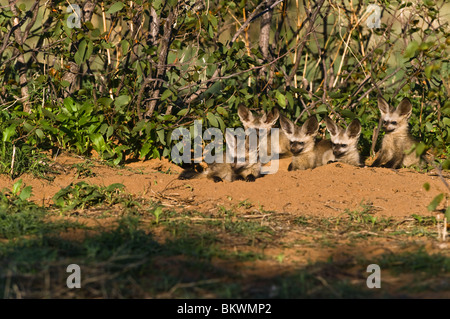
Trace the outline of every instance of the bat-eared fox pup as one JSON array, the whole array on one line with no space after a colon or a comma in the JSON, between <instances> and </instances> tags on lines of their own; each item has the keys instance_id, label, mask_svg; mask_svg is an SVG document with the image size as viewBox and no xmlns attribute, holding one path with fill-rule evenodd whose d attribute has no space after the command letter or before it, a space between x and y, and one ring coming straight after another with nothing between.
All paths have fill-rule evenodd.
<instances>
[{"instance_id":1,"label":"bat-eared fox pup","mask_svg":"<svg viewBox=\"0 0 450 319\"><path fill-rule=\"evenodd\" d=\"M382 126L385 132L382 142L381 150L378 152L378 156L371 166L378 166L390 168L398 168L402 166L407 167L413 165L417 165L421 163L421 158L417 156L415 151L408 153L417 142L410 134L408 126L408 120L412 112L412 106L410 101L408 98L404 98L396 108L388 104L386 100L379 96L378 99L378 107L381 112Z\"/></svg>"},{"instance_id":2,"label":"bat-eared fox pup","mask_svg":"<svg viewBox=\"0 0 450 319\"><path fill-rule=\"evenodd\" d=\"M266 129L268 134L268 142L267 149L269 153L273 152L273 155L277 152L279 157L285 157L292 156L290 149L290 144L289 140L282 130L279 130L279 139L277 145L270 145L270 129L273 128L280 115L279 111L275 107L271 112L267 113L265 111L261 111L255 115L245 107L241 105L238 109L238 114L241 121L245 129L251 128L260 129Z\"/></svg>"},{"instance_id":3,"label":"bat-eared fox pup","mask_svg":"<svg viewBox=\"0 0 450 319\"><path fill-rule=\"evenodd\" d=\"M261 146L258 140L258 148L250 147L248 131L245 137L245 158L239 161L238 160L239 155L237 151L238 141L237 136L231 133L227 129L225 138L226 142L227 153L231 155L231 161L226 162L226 154L224 151L223 159L223 163L215 163L209 164L205 170L186 169L180 174L179 179L190 179L204 177L211 179L217 183L224 180L228 181L243 180L250 182L261 176L261 164L258 156L259 150ZM279 115L278 109L274 109L267 113L262 111L257 114L254 114L244 106L239 106L238 111L239 118L243 124L245 130L250 129L254 129L253 133L259 133L259 130L266 129L267 135L268 147L270 140L270 130L274 125L278 119ZM256 163L250 163L250 157L257 158Z\"/></svg>"},{"instance_id":4,"label":"bat-eared fox pup","mask_svg":"<svg viewBox=\"0 0 450 319\"><path fill-rule=\"evenodd\" d=\"M350 123L346 129L344 129L339 126L332 120L328 117L326 117L326 126L331 138L331 149L325 152L322 161L324 165L330 162L341 162L357 166L361 166L361 159L357 148L358 146L358 142L361 131L361 125L359 120L355 119Z\"/></svg>"},{"instance_id":5,"label":"bat-eared fox pup","mask_svg":"<svg viewBox=\"0 0 450 319\"><path fill-rule=\"evenodd\" d=\"M327 148L322 142L315 144L315 138L318 132L319 124L315 116L309 117L301 127L296 125L291 120L280 114L280 124L283 131L290 143L290 151L293 155L291 163L288 168L289 171L296 170L303 170L313 168L322 164L317 162L317 159L322 157Z\"/></svg>"}]
</instances>

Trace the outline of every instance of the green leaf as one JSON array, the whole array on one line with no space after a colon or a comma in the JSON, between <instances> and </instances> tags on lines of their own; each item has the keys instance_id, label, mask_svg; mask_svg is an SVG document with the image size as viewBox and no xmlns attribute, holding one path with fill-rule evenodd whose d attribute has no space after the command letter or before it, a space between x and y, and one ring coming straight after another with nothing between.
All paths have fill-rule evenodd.
<instances>
[{"instance_id":1,"label":"green leaf","mask_svg":"<svg viewBox=\"0 0 450 319\"><path fill-rule=\"evenodd\" d=\"M430 211L434 211L443 199L444 198L444 194L442 193L438 195L430 202L430 203L427 207L428 210Z\"/></svg>"},{"instance_id":2,"label":"green leaf","mask_svg":"<svg viewBox=\"0 0 450 319\"><path fill-rule=\"evenodd\" d=\"M327 113L328 111L327 106L324 104L320 105L318 108L317 106L316 113L320 114L321 113Z\"/></svg>"},{"instance_id":3,"label":"green leaf","mask_svg":"<svg viewBox=\"0 0 450 319\"><path fill-rule=\"evenodd\" d=\"M139 158L143 158L148 154L150 150L153 146L154 145L150 142L146 143L142 146L142 147L139 154Z\"/></svg>"},{"instance_id":4,"label":"green leaf","mask_svg":"<svg viewBox=\"0 0 450 319\"><path fill-rule=\"evenodd\" d=\"M352 119L356 118L356 116L352 111L346 109L342 110L341 109L340 113L343 117L348 118L354 120Z\"/></svg>"},{"instance_id":5,"label":"green leaf","mask_svg":"<svg viewBox=\"0 0 450 319\"><path fill-rule=\"evenodd\" d=\"M216 110L217 110L217 114L218 113L224 117L228 117L228 112L223 107L219 106L218 106Z\"/></svg>"},{"instance_id":6,"label":"green leaf","mask_svg":"<svg viewBox=\"0 0 450 319\"><path fill-rule=\"evenodd\" d=\"M444 125L445 125L450 127L450 118L446 117L444 117L442 121Z\"/></svg>"},{"instance_id":7,"label":"green leaf","mask_svg":"<svg viewBox=\"0 0 450 319\"><path fill-rule=\"evenodd\" d=\"M85 61L85 58L87 43L85 39L81 41L78 47L78 49L74 56L74 59L77 64L80 65Z\"/></svg>"},{"instance_id":8,"label":"green leaf","mask_svg":"<svg viewBox=\"0 0 450 319\"><path fill-rule=\"evenodd\" d=\"M293 108L294 106L294 100L293 96L291 92L286 92L286 97L288 101L290 107Z\"/></svg>"},{"instance_id":9,"label":"green leaf","mask_svg":"<svg viewBox=\"0 0 450 319\"><path fill-rule=\"evenodd\" d=\"M27 122L23 122L25 123L23 125L26 132L29 132L35 127Z\"/></svg>"},{"instance_id":10,"label":"green leaf","mask_svg":"<svg viewBox=\"0 0 450 319\"><path fill-rule=\"evenodd\" d=\"M13 124L7 128L3 131L3 135L2 140L4 142L10 142L10 139L14 134L16 130L16 126L17 125Z\"/></svg>"},{"instance_id":11,"label":"green leaf","mask_svg":"<svg viewBox=\"0 0 450 319\"><path fill-rule=\"evenodd\" d=\"M106 13L108 14L112 14L117 12L121 10L124 6L124 3L120 2L117 2L113 4Z\"/></svg>"},{"instance_id":12,"label":"green leaf","mask_svg":"<svg viewBox=\"0 0 450 319\"><path fill-rule=\"evenodd\" d=\"M450 221L450 206L448 206L445 213L445 218L447 219L447 223L449 223Z\"/></svg>"},{"instance_id":13,"label":"green leaf","mask_svg":"<svg viewBox=\"0 0 450 319\"><path fill-rule=\"evenodd\" d=\"M22 191L19 196L20 199L22 200L26 200L31 196L32 192L32 187L30 186L26 186Z\"/></svg>"},{"instance_id":14,"label":"green leaf","mask_svg":"<svg viewBox=\"0 0 450 319\"><path fill-rule=\"evenodd\" d=\"M45 117L51 119L51 120L55 120L56 118L54 114L50 111L46 109L42 109L42 112Z\"/></svg>"},{"instance_id":15,"label":"green leaf","mask_svg":"<svg viewBox=\"0 0 450 319\"><path fill-rule=\"evenodd\" d=\"M165 100L173 94L171 90L170 89L166 89L161 96L160 100L163 101Z\"/></svg>"},{"instance_id":16,"label":"green leaf","mask_svg":"<svg viewBox=\"0 0 450 319\"><path fill-rule=\"evenodd\" d=\"M442 164L442 169L447 170L450 168L450 158L448 159L446 159Z\"/></svg>"},{"instance_id":17,"label":"green leaf","mask_svg":"<svg viewBox=\"0 0 450 319\"><path fill-rule=\"evenodd\" d=\"M106 191L111 192L115 191L116 190L121 190L125 188L125 186L123 184L119 183L115 183L110 185L106 188Z\"/></svg>"},{"instance_id":18,"label":"green leaf","mask_svg":"<svg viewBox=\"0 0 450 319\"><path fill-rule=\"evenodd\" d=\"M13 184L12 189L12 193L15 195L17 195L19 192L22 186L23 181L22 180L21 178L20 180L19 180L15 183Z\"/></svg>"},{"instance_id":19,"label":"green leaf","mask_svg":"<svg viewBox=\"0 0 450 319\"><path fill-rule=\"evenodd\" d=\"M104 106L110 106L113 101L111 98L107 97L102 97L97 100L98 103Z\"/></svg>"},{"instance_id":20,"label":"green leaf","mask_svg":"<svg viewBox=\"0 0 450 319\"><path fill-rule=\"evenodd\" d=\"M177 116L185 116L187 114L188 110L187 108L185 109L180 110L177 114Z\"/></svg>"},{"instance_id":21,"label":"green leaf","mask_svg":"<svg viewBox=\"0 0 450 319\"><path fill-rule=\"evenodd\" d=\"M431 79L432 71L434 70L434 66L433 65L429 65L425 67L424 73L427 78L427 79Z\"/></svg>"},{"instance_id":22,"label":"green leaf","mask_svg":"<svg viewBox=\"0 0 450 319\"><path fill-rule=\"evenodd\" d=\"M427 183L424 183L423 186L426 191L429 191L430 189L430 185L427 181Z\"/></svg>"},{"instance_id":23,"label":"green leaf","mask_svg":"<svg viewBox=\"0 0 450 319\"><path fill-rule=\"evenodd\" d=\"M218 127L219 125L218 121L217 120L215 115L210 112L207 113L207 118L210 123L213 127Z\"/></svg>"},{"instance_id":24,"label":"green leaf","mask_svg":"<svg viewBox=\"0 0 450 319\"><path fill-rule=\"evenodd\" d=\"M416 145L416 154L417 156L421 156L424 152L426 149L426 145L422 142L420 142L420 143Z\"/></svg>"},{"instance_id":25,"label":"green leaf","mask_svg":"<svg viewBox=\"0 0 450 319\"><path fill-rule=\"evenodd\" d=\"M164 129L160 129L156 131L157 134L160 142L161 144L166 145L166 144L164 136Z\"/></svg>"},{"instance_id":26,"label":"green leaf","mask_svg":"<svg viewBox=\"0 0 450 319\"><path fill-rule=\"evenodd\" d=\"M276 94L277 101L280 106L280 107L284 109L286 106L286 98L281 92L277 91L276 90L275 96Z\"/></svg>"},{"instance_id":27,"label":"green leaf","mask_svg":"<svg viewBox=\"0 0 450 319\"><path fill-rule=\"evenodd\" d=\"M109 126L106 133L106 137L108 138L112 135L114 131L114 127L113 126Z\"/></svg>"},{"instance_id":28,"label":"green leaf","mask_svg":"<svg viewBox=\"0 0 450 319\"><path fill-rule=\"evenodd\" d=\"M115 99L114 103L116 107L121 107L126 105L130 102L131 98L127 95L121 95Z\"/></svg>"},{"instance_id":29,"label":"green leaf","mask_svg":"<svg viewBox=\"0 0 450 319\"><path fill-rule=\"evenodd\" d=\"M62 87L66 88L66 87L70 86L71 83L70 82L66 80L62 80L60 83Z\"/></svg>"},{"instance_id":30,"label":"green leaf","mask_svg":"<svg viewBox=\"0 0 450 319\"><path fill-rule=\"evenodd\" d=\"M89 40L87 44L87 46L84 58L83 57L84 61L85 61L90 58L91 54L92 56L93 48L93 42Z\"/></svg>"},{"instance_id":31,"label":"green leaf","mask_svg":"<svg viewBox=\"0 0 450 319\"><path fill-rule=\"evenodd\" d=\"M407 59L412 57L415 56L417 49L418 51L419 45L417 42L418 41L413 41L411 42L410 42L405 51L404 58L408 58Z\"/></svg>"},{"instance_id":32,"label":"green leaf","mask_svg":"<svg viewBox=\"0 0 450 319\"><path fill-rule=\"evenodd\" d=\"M214 17L216 16L212 14L208 14L208 19L216 30L218 26L218 21L216 17Z\"/></svg>"},{"instance_id":33,"label":"green leaf","mask_svg":"<svg viewBox=\"0 0 450 319\"><path fill-rule=\"evenodd\" d=\"M94 27L91 21L87 21L86 20L85 25L88 29L92 31L93 29L94 31Z\"/></svg>"},{"instance_id":34,"label":"green leaf","mask_svg":"<svg viewBox=\"0 0 450 319\"><path fill-rule=\"evenodd\" d=\"M91 31L91 36L94 38L96 38L100 36L101 32L98 28L96 28Z\"/></svg>"},{"instance_id":35,"label":"green leaf","mask_svg":"<svg viewBox=\"0 0 450 319\"><path fill-rule=\"evenodd\" d=\"M129 42L126 40L122 40L120 43L122 50L122 55L125 56L127 55L129 47Z\"/></svg>"},{"instance_id":36,"label":"green leaf","mask_svg":"<svg viewBox=\"0 0 450 319\"><path fill-rule=\"evenodd\" d=\"M104 139L102 135L98 133L95 133L90 135L90 138L96 150L101 153L106 149L106 144Z\"/></svg>"},{"instance_id":37,"label":"green leaf","mask_svg":"<svg viewBox=\"0 0 450 319\"><path fill-rule=\"evenodd\" d=\"M44 134L42 130L40 129L36 129L35 133L36 133L37 136L41 139L45 138L44 137Z\"/></svg>"},{"instance_id":38,"label":"green leaf","mask_svg":"<svg viewBox=\"0 0 450 319\"><path fill-rule=\"evenodd\" d=\"M70 97L68 97L64 99L63 104L64 106L68 111L73 113L77 111L77 106L76 108L74 100Z\"/></svg>"}]
</instances>

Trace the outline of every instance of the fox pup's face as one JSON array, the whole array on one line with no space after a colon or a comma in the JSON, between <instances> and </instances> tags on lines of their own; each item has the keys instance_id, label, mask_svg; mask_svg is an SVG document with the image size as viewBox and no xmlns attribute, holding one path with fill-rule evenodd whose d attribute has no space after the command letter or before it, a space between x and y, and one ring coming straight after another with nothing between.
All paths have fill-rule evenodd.
<instances>
[{"instance_id":1,"label":"fox pup's face","mask_svg":"<svg viewBox=\"0 0 450 319\"><path fill-rule=\"evenodd\" d=\"M408 98L404 98L400 103L396 109L388 104L382 97L378 97L378 106L381 112L382 124L383 129L388 133L396 131L402 128L407 128L408 124L408 120L411 115L412 110L412 106L410 101Z\"/></svg>"},{"instance_id":2,"label":"fox pup's face","mask_svg":"<svg viewBox=\"0 0 450 319\"><path fill-rule=\"evenodd\" d=\"M341 157L349 151L357 147L358 140L361 132L361 125L358 119L354 119L346 129L344 129L339 126L333 121L328 117L326 119L326 127L330 134L331 138L332 147L333 155L337 158Z\"/></svg>"},{"instance_id":3,"label":"fox pup's face","mask_svg":"<svg viewBox=\"0 0 450 319\"><path fill-rule=\"evenodd\" d=\"M278 109L274 109L270 112L266 113L265 111L261 111L256 114L254 114L244 106L240 105L238 108L238 114L241 121L243 123L244 129L265 129L270 130L275 124L279 117L279 113Z\"/></svg>"},{"instance_id":4,"label":"fox pup's face","mask_svg":"<svg viewBox=\"0 0 450 319\"><path fill-rule=\"evenodd\" d=\"M283 131L286 135L290 142L290 150L294 156L298 155L302 153L307 152L313 149L315 144L315 136L317 135L319 126L317 120L315 116L310 117L304 124L300 127L296 125L286 117L280 115L280 121L281 127Z\"/></svg>"}]
</instances>

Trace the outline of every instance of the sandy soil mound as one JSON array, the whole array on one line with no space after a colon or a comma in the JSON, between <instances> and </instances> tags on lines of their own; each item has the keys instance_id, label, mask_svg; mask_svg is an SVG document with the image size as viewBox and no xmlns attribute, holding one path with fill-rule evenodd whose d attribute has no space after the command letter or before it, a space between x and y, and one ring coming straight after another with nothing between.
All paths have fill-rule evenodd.
<instances>
[{"instance_id":1,"label":"sandy soil mound","mask_svg":"<svg viewBox=\"0 0 450 319\"><path fill-rule=\"evenodd\" d=\"M82 180L94 184L107 186L113 183L125 184L127 192L161 201L168 206L174 206L208 212L217 209L221 206L228 208L246 205L258 210L283 212L300 215L333 216L341 214L347 209L352 210L356 209L361 210L361 204L370 204L376 210L376 214L395 217L405 217L413 214L430 215L426 207L437 194L447 191L439 176L432 172L426 174L407 169L394 170L381 168L360 168L338 163L323 166L312 170L288 172L289 159L281 160L279 171L275 174L267 175L251 183L242 181L215 183L207 179L187 180L176 180L181 168L164 159L130 163L121 169L97 165L91 169L95 176L84 178L77 178L72 164L84 162L83 160L67 156L59 156L56 163L66 168L65 173L56 176L55 180L51 182L26 176L21 177L26 185L33 186L33 199L40 204L49 205L54 194L62 188ZM6 176L0 176L0 189L11 188L14 182ZM428 182L431 187L430 191L424 191L423 184ZM448 174L445 178L450 182Z\"/></svg>"}]
</instances>

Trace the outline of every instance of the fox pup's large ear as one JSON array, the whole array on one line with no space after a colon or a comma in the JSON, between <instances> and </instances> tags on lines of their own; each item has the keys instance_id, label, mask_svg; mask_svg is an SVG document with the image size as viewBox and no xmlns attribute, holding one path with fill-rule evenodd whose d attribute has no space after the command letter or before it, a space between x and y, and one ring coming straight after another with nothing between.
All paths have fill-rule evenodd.
<instances>
[{"instance_id":1,"label":"fox pup's large ear","mask_svg":"<svg viewBox=\"0 0 450 319\"><path fill-rule=\"evenodd\" d=\"M394 110L387 102L383 97L379 95L378 98L378 107L380 110L382 114L387 114L393 112Z\"/></svg>"},{"instance_id":2,"label":"fox pup's large ear","mask_svg":"<svg viewBox=\"0 0 450 319\"><path fill-rule=\"evenodd\" d=\"M358 119L354 119L347 128L346 131L349 137L352 138L358 138L361 132L361 125L359 120Z\"/></svg>"},{"instance_id":3,"label":"fox pup's large ear","mask_svg":"<svg viewBox=\"0 0 450 319\"><path fill-rule=\"evenodd\" d=\"M281 115L279 116L280 120L280 125L283 131L288 135L290 135L294 134L295 130L295 124L286 117L283 115Z\"/></svg>"},{"instance_id":4,"label":"fox pup's large ear","mask_svg":"<svg viewBox=\"0 0 450 319\"><path fill-rule=\"evenodd\" d=\"M313 135L317 134L319 128L319 124L316 117L315 116L311 116L302 126L302 131L307 135Z\"/></svg>"},{"instance_id":5,"label":"fox pup's large ear","mask_svg":"<svg viewBox=\"0 0 450 319\"><path fill-rule=\"evenodd\" d=\"M339 130L335 122L333 121L327 116L325 119L326 121L326 125L327 129L330 133L333 136L337 135L339 131Z\"/></svg>"},{"instance_id":6,"label":"fox pup's large ear","mask_svg":"<svg viewBox=\"0 0 450 319\"><path fill-rule=\"evenodd\" d=\"M409 118L412 112L412 105L409 99L408 98L404 98L400 103L397 108L397 110L396 110L399 115L400 116L404 117Z\"/></svg>"},{"instance_id":7,"label":"fox pup's large ear","mask_svg":"<svg viewBox=\"0 0 450 319\"><path fill-rule=\"evenodd\" d=\"M254 120L253 115L245 106L241 105L239 105L238 110L238 114L241 121L242 122L250 122Z\"/></svg>"},{"instance_id":8,"label":"fox pup's large ear","mask_svg":"<svg viewBox=\"0 0 450 319\"><path fill-rule=\"evenodd\" d=\"M275 125L275 123L278 119L280 115L279 110L277 108L273 108L271 112L267 113L266 118L264 121L266 124L270 124L271 126Z\"/></svg>"}]
</instances>

